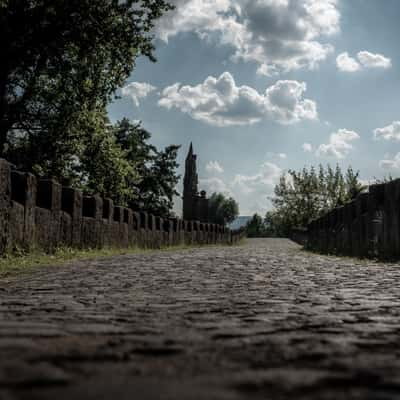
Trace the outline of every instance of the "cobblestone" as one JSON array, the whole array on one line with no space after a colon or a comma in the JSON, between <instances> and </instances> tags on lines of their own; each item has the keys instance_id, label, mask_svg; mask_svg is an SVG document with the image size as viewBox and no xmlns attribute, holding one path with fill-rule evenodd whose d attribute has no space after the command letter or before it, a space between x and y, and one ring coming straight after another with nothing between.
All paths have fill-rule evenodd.
<instances>
[{"instance_id":1,"label":"cobblestone","mask_svg":"<svg viewBox=\"0 0 400 400\"><path fill-rule=\"evenodd\" d=\"M308 254L288 240L254 239L239 247L212 247L116 257L109 259L79 262L61 267L47 267L27 275L0 280L0 399L6 399L144 399L220 400L255 399L400 399L400 267L395 264L384 264Z\"/></svg>"}]
</instances>

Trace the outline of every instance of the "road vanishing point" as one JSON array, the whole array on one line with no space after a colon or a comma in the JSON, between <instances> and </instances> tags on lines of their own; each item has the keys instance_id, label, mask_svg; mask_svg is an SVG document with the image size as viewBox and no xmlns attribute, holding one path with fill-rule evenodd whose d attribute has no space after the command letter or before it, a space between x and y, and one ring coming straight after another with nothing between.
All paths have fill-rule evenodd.
<instances>
[{"instance_id":1,"label":"road vanishing point","mask_svg":"<svg viewBox=\"0 0 400 400\"><path fill-rule=\"evenodd\" d=\"M148 400L327 399L400 399L400 265L318 255L302 251L299 246L286 239L253 239L240 246L218 246L162 251L70 263L63 266L46 267L18 276L0 279L0 400L25 399L133 399Z\"/></svg>"}]
</instances>

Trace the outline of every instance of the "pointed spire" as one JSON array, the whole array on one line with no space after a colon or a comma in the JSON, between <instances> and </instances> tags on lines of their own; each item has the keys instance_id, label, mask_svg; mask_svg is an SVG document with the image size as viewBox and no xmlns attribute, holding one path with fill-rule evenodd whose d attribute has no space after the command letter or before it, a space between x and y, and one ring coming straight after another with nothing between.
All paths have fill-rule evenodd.
<instances>
[{"instance_id":1,"label":"pointed spire","mask_svg":"<svg viewBox=\"0 0 400 400\"><path fill-rule=\"evenodd\" d=\"M193 149L192 142L190 142L190 145L187 157L187 159L190 158L192 158L193 154Z\"/></svg>"}]
</instances>

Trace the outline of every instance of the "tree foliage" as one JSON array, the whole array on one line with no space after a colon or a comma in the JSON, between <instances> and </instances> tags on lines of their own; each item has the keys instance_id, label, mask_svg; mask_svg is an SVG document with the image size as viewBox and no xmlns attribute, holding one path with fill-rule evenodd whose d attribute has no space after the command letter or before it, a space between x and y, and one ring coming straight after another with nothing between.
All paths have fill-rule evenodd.
<instances>
[{"instance_id":1,"label":"tree foliage","mask_svg":"<svg viewBox=\"0 0 400 400\"><path fill-rule=\"evenodd\" d=\"M275 196L271 199L274 209L266 214L266 225L270 235L285 236L289 234L291 229L297 227L303 227L307 226L309 222L330 210L347 202L356 197L363 189L363 187L359 180L359 172L354 172L350 166L344 175L338 164L335 169L328 165L325 169L321 164L317 171L313 166L310 169L304 168L300 171L289 170L287 174L282 175L279 182L274 191Z\"/></svg>"},{"instance_id":2,"label":"tree foliage","mask_svg":"<svg viewBox=\"0 0 400 400\"><path fill-rule=\"evenodd\" d=\"M80 187L88 194L99 194L103 197L112 199L115 203L126 207L137 195L134 184L141 179L139 171L139 161L133 161L128 159L126 150L121 147L114 133L115 127L109 123L107 116L103 113L92 119L90 126L90 134L86 136L81 156L76 158L69 175L74 185Z\"/></svg>"},{"instance_id":3,"label":"tree foliage","mask_svg":"<svg viewBox=\"0 0 400 400\"><path fill-rule=\"evenodd\" d=\"M131 184L137 194L128 201L128 205L134 209L142 209L156 215L165 216L169 215L173 206L173 197L179 193L175 189L180 177L175 173L178 166L176 159L180 146L176 145L167 146L164 150L159 150L148 142L151 136L149 132L142 128L140 124L131 124L128 119L124 119L113 126L113 132L117 142L126 154L126 158L132 165L136 165L136 170L141 178L137 181L132 181Z\"/></svg>"},{"instance_id":4,"label":"tree foliage","mask_svg":"<svg viewBox=\"0 0 400 400\"><path fill-rule=\"evenodd\" d=\"M0 65L0 156L12 159L17 157L15 147L19 150L24 149L30 157L24 157L26 170L32 170L39 165L41 174L63 177L69 169L75 155L81 150L81 143L90 128L91 115L100 113L129 75L138 56L143 55L154 61L151 29L161 14L171 8L165 0L48 0L2 0L0 10L0 41L2 52L2 61Z\"/></svg>"},{"instance_id":5,"label":"tree foliage","mask_svg":"<svg viewBox=\"0 0 400 400\"><path fill-rule=\"evenodd\" d=\"M253 216L247 223L246 226L247 235L249 238L264 237L266 236L266 229L265 222L261 216L256 213Z\"/></svg>"},{"instance_id":6,"label":"tree foliage","mask_svg":"<svg viewBox=\"0 0 400 400\"><path fill-rule=\"evenodd\" d=\"M137 57L144 56L155 62L152 29L156 20L172 7L164 0L2 0L0 4L0 42L2 50L2 61L0 65L0 157L6 158L22 170L32 172L42 177L55 177L64 184L82 188L87 194L96 193L112 199L118 204L142 209L161 216L170 216L175 188L179 178L176 174L178 146L172 145L161 151L149 143L151 135L138 124L132 124L125 119L112 125L107 116L106 107L133 69Z\"/></svg>"},{"instance_id":7,"label":"tree foliage","mask_svg":"<svg viewBox=\"0 0 400 400\"><path fill-rule=\"evenodd\" d=\"M142 127L140 123L132 123L126 118L113 125L102 122L106 126L101 126L97 133L90 134L90 143L86 144L83 156L79 163L75 168L78 172L80 185L86 192L99 194L112 199L116 203L137 210L143 210L164 217L170 216L173 205L173 197L178 194L175 189L180 177L175 173L178 166L176 159L178 150L180 146L172 145L160 150L150 143L151 134Z\"/></svg>"},{"instance_id":8,"label":"tree foliage","mask_svg":"<svg viewBox=\"0 0 400 400\"><path fill-rule=\"evenodd\" d=\"M239 207L237 202L231 197L227 197L221 193L213 193L209 199L209 219L211 223L223 225L230 223L238 216L239 212Z\"/></svg>"}]
</instances>

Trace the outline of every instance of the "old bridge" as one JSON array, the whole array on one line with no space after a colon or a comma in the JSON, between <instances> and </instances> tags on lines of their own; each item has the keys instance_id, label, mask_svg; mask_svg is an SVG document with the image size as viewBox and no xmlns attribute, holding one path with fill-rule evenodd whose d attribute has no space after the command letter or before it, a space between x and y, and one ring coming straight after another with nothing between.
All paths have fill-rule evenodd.
<instances>
[{"instance_id":1,"label":"old bridge","mask_svg":"<svg viewBox=\"0 0 400 400\"><path fill-rule=\"evenodd\" d=\"M0 280L0 399L144 399L285 399L390 399L400 397L400 270L398 265L316 255L304 252L289 240L253 239L238 247L222 246L125 256L40 269L29 274Z\"/></svg>"}]
</instances>

